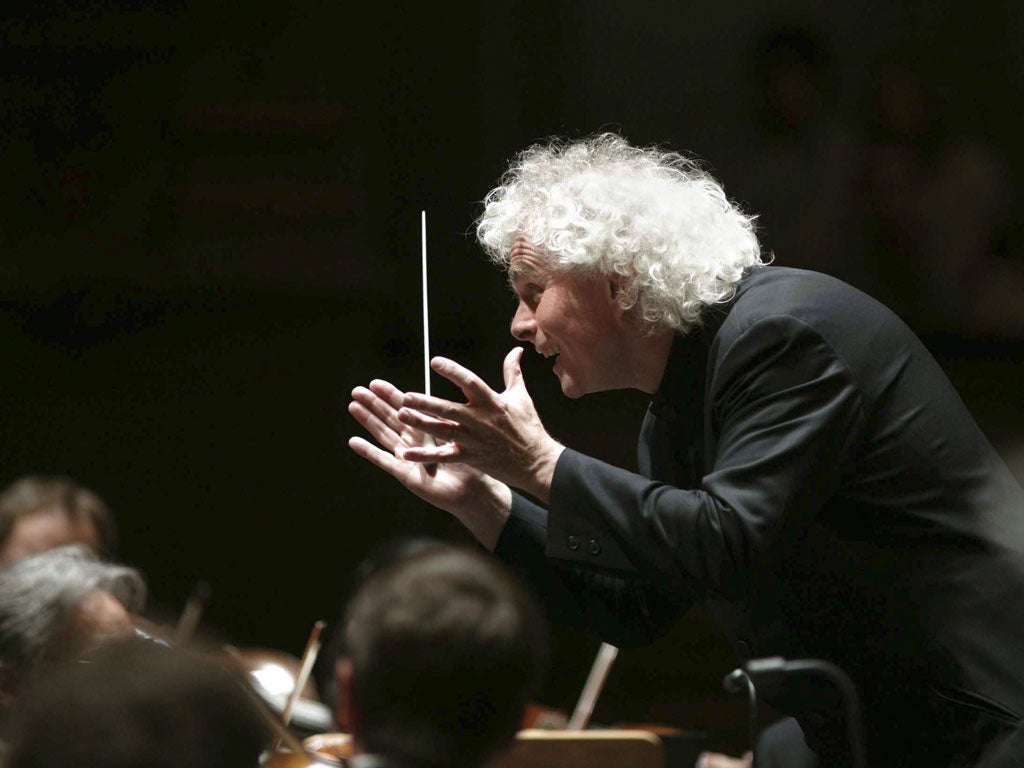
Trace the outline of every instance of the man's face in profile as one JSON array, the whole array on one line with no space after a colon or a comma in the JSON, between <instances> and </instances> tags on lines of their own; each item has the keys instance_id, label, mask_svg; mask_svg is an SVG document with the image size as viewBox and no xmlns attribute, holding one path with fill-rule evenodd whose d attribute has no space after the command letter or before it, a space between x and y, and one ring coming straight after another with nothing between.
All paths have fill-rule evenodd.
<instances>
[{"instance_id":1,"label":"man's face in profile","mask_svg":"<svg viewBox=\"0 0 1024 768\"><path fill-rule=\"evenodd\" d=\"M602 277L588 278L552 269L549 258L522 238L517 238L511 251L508 270L509 281L519 301L511 325L511 333L518 340L531 343L539 354L554 361L553 372L558 377L563 393L570 398L623 386L623 360L615 346L620 336L622 311L617 304L613 281Z\"/></svg>"}]
</instances>

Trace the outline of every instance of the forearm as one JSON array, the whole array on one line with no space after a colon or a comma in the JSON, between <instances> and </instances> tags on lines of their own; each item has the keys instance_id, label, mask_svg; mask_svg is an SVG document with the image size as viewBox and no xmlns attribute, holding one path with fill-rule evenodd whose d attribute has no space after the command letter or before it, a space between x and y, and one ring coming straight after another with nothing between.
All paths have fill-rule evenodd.
<instances>
[{"instance_id":1,"label":"forearm","mask_svg":"<svg viewBox=\"0 0 1024 768\"><path fill-rule=\"evenodd\" d=\"M633 570L652 582L680 588L692 579L714 589L730 589L730 584L747 571L746 565L730 555L757 550L745 516L723 506L720 500L703 490L682 490L573 451L564 453L552 491L548 555L566 562L600 569Z\"/></svg>"},{"instance_id":2,"label":"forearm","mask_svg":"<svg viewBox=\"0 0 1024 768\"><path fill-rule=\"evenodd\" d=\"M690 604L692 597L687 591L665 592L629 573L593 572L546 556L548 511L518 495L514 495L512 512L493 552L508 565L517 571L540 599L551 621L595 634L605 641L620 647L648 644L667 631L679 614Z\"/></svg>"}]
</instances>

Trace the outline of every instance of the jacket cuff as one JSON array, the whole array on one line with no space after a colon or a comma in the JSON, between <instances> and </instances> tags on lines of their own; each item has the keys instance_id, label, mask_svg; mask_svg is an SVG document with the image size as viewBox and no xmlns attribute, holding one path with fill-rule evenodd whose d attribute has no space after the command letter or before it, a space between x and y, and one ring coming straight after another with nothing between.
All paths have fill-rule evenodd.
<instances>
[{"instance_id":1,"label":"jacket cuff","mask_svg":"<svg viewBox=\"0 0 1024 768\"><path fill-rule=\"evenodd\" d=\"M547 510L529 501L519 494L513 492L509 517L499 536L494 552L499 558L508 561L515 560L517 554L532 547L543 549L547 538Z\"/></svg>"},{"instance_id":2,"label":"jacket cuff","mask_svg":"<svg viewBox=\"0 0 1024 768\"><path fill-rule=\"evenodd\" d=\"M598 495L600 484L593 481L608 465L566 447L559 458L552 481L547 526L546 556L566 561L582 563L601 569L632 572L636 570L605 522L603 508L610 500Z\"/></svg>"}]
</instances>

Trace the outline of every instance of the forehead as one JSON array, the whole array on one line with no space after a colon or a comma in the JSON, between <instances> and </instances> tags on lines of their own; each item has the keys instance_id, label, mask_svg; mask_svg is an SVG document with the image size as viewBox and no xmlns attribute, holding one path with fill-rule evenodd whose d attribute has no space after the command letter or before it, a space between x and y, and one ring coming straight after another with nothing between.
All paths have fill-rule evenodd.
<instances>
[{"instance_id":1,"label":"forehead","mask_svg":"<svg viewBox=\"0 0 1024 768\"><path fill-rule=\"evenodd\" d=\"M80 543L96 551L100 550L99 534L91 520L85 517L70 517L62 508L44 509L29 513L16 519L7 537L0 547L0 563L10 562L63 545Z\"/></svg>"},{"instance_id":2,"label":"forehead","mask_svg":"<svg viewBox=\"0 0 1024 768\"><path fill-rule=\"evenodd\" d=\"M519 236L514 241L509 254L509 264L507 272L510 283L514 284L521 280L547 276L553 271L550 265L550 257L523 237Z\"/></svg>"}]
</instances>

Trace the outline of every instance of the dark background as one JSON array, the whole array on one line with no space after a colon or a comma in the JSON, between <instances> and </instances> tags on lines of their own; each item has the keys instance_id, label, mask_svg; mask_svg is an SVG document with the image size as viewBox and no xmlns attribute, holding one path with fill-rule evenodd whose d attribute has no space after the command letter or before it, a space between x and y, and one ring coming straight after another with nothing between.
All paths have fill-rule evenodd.
<instances>
[{"instance_id":1,"label":"dark background","mask_svg":"<svg viewBox=\"0 0 1024 768\"><path fill-rule=\"evenodd\" d=\"M996 445L1015 462L1021 433L1019 271L1024 10L1017 3L803 2L577 3L555 0L476 4L349 4L303 0L230 8L214 3L52 2L5 2L0 30L3 86L0 217L0 483L30 472L67 473L101 494L114 509L123 535L118 556L147 574L155 613L174 619L198 580L213 589L203 627L229 642L301 652L315 619L335 620L357 563L376 546L409 533L468 540L460 527L351 454L345 440L358 429L345 410L351 388L380 376L405 389L422 387L418 212L428 211L432 350L459 359L498 387L513 303L500 274L483 260L471 237L478 204L514 152L547 135L619 130L635 143L662 143L704 159L734 197L754 211L778 262L832 271L885 298L921 332ZM721 691L720 679L735 664L697 611L657 646L622 653L594 713L596 723L649 721L708 731L714 744L735 751L744 748L744 702ZM646 401L635 393L607 393L568 403L544 361L528 357L524 371L540 412L557 438L628 467ZM756 42L768 31L805 28L818 47L803 50L818 85L820 117L796 127L765 106ZM554 661L542 702L571 710L597 649L597 639L556 629ZM893 89L896 114L926 92L931 111L904 133L883 123L876 96L896 62L916 77L922 92ZM916 201L916 227L900 228L893 210ZM815 222L829 224L813 234L792 234Z\"/></svg>"}]
</instances>

